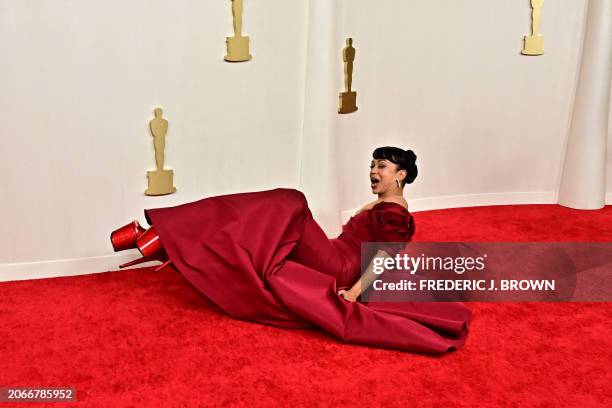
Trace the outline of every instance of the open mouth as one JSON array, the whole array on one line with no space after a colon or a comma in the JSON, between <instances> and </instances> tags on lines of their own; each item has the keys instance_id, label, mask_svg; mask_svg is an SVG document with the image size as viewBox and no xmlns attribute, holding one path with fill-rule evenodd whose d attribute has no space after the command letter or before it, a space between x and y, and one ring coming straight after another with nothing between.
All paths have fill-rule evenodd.
<instances>
[{"instance_id":1,"label":"open mouth","mask_svg":"<svg viewBox=\"0 0 612 408\"><path fill-rule=\"evenodd\" d=\"M371 187L373 188L377 186L380 182L380 180L379 180L375 177L371 177L370 179L371 183Z\"/></svg>"}]
</instances>

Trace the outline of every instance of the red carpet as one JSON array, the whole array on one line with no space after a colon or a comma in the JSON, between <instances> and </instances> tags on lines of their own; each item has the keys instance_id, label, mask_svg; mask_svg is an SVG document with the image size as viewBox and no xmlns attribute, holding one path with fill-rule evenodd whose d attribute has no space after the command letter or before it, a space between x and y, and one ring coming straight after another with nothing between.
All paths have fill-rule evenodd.
<instances>
[{"instance_id":1,"label":"red carpet","mask_svg":"<svg viewBox=\"0 0 612 408\"><path fill-rule=\"evenodd\" d=\"M468 303L476 313L466 347L441 358L342 344L320 331L279 329L227 318L205 300L170 268L158 274L146 269L42 280L0 283L0 386L75 386L80 405L96 407L141 406L272 406L276 405L319 406L426 406L605 407L612 403L610 372L612 368L612 306L608 303ZM414 213L417 227L415 241L612 241L612 205L597 211L580 211L549 205L483 207ZM20 403L14 406L27 407L35 404Z\"/></svg>"}]
</instances>

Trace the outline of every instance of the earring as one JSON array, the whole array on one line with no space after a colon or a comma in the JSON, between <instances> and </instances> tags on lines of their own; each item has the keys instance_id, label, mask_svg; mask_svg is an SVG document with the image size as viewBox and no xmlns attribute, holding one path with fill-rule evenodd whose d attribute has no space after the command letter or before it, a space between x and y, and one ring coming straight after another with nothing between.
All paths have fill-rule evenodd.
<instances>
[{"instance_id":1,"label":"earring","mask_svg":"<svg viewBox=\"0 0 612 408\"><path fill-rule=\"evenodd\" d=\"M398 189L401 189L401 184L399 179L396 179L396 184L397 182Z\"/></svg>"}]
</instances>

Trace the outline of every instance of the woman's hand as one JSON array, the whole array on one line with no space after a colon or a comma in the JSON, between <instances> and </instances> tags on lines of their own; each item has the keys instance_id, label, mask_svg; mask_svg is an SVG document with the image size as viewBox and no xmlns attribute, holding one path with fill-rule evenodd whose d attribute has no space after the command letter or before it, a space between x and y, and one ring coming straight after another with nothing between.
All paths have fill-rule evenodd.
<instances>
[{"instance_id":1,"label":"woman's hand","mask_svg":"<svg viewBox=\"0 0 612 408\"><path fill-rule=\"evenodd\" d=\"M345 290L343 289L338 291L338 295L346 300L351 302L355 302L357 299L359 295L356 291L350 290Z\"/></svg>"}]
</instances>

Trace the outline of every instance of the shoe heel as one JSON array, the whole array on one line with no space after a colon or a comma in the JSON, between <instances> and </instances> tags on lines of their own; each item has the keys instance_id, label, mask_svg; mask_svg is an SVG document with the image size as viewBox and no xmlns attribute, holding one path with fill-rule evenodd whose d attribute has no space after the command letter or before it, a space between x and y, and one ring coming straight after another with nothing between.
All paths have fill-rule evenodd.
<instances>
[{"instance_id":1,"label":"shoe heel","mask_svg":"<svg viewBox=\"0 0 612 408\"><path fill-rule=\"evenodd\" d=\"M119 265L120 270L121 269L139 264L147 262L155 261L160 260L156 257L152 256L147 256L149 257L144 257L136 259L132 261Z\"/></svg>"},{"instance_id":2,"label":"shoe heel","mask_svg":"<svg viewBox=\"0 0 612 408\"><path fill-rule=\"evenodd\" d=\"M165 251L160 251L151 255L145 256L131 261L120 265L119 268L121 269L143 263L155 261L159 261L163 263L155 268L153 271L158 272L166 267L173 262L166 256Z\"/></svg>"},{"instance_id":3,"label":"shoe heel","mask_svg":"<svg viewBox=\"0 0 612 408\"><path fill-rule=\"evenodd\" d=\"M158 272L167 266L171 264L171 260L169 259L168 259L161 265L157 267L157 268L153 271Z\"/></svg>"}]
</instances>

